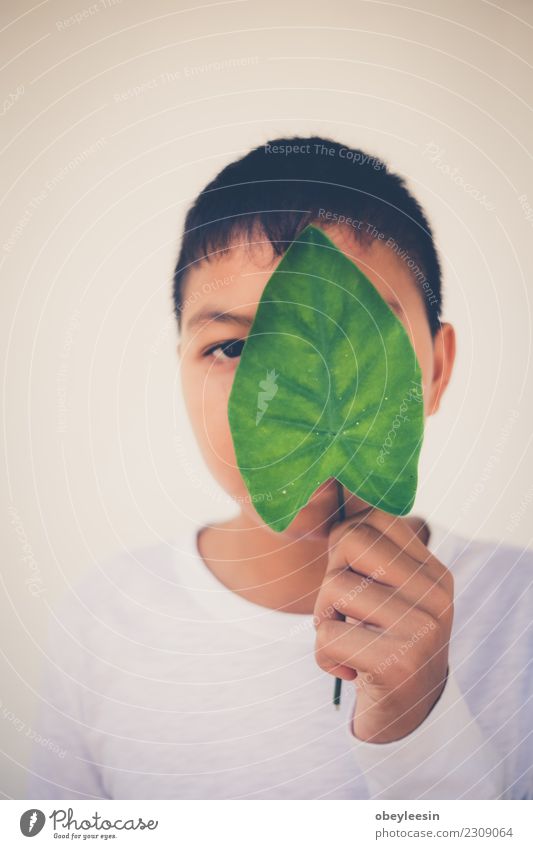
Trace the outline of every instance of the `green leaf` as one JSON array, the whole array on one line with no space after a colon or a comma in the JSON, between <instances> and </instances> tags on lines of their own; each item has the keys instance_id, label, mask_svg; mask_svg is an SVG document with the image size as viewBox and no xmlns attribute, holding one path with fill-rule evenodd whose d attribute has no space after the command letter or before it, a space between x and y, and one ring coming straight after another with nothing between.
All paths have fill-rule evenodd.
<instances>
[{"instance_id":1,"label":"green leaf","mask_svg":"<svg viewBox=\"0 0 533 849\"><path fill-rule=\"evenodd\" d=\"M237 368L229 399L228 416L238 465L257 513L277 532L285 530L319 485L332 476L364 501L389 513L402 515L410 511L416 494L418 459L423 437L423 400L420 365L404 327L362 271L320 230L310 225L292 242L264 289Z\"/></svg>"}]
</instances>

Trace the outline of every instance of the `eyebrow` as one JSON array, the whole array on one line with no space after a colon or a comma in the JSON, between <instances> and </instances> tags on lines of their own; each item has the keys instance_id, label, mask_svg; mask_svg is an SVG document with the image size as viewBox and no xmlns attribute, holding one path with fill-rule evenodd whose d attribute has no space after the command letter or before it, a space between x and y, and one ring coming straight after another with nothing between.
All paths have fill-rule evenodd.
<instances>
[{"instance_id":1,"label":"eyebrow","mask_svg":"<svg viewBox=\"0 0 533 849\"><path fill-rule=\"evenodd\" d=\"M232 323L240 325L244 327L250 327L253 321L253 316L246 315L227 311L223 312L215 309L203 309L194 314L186 324L189 329L198 325L211 321L223 323Z\"/></svg>"},{"instance_id":2,"label":"eyebrow","mask_svg":"<svg viewBox=\"0 0 533 849\"><path fill-rule=\"evenodd\" d=\"M226 311L222 311L215 309L203 309L192 315L187 324L187 328L190 329L197 326L211 321L228 324L233 323L248 328L253 322L253 316ZM394 299L384 299L389 306L396 308L403 312L400 303Z\"/></svg>"}]
</instances>

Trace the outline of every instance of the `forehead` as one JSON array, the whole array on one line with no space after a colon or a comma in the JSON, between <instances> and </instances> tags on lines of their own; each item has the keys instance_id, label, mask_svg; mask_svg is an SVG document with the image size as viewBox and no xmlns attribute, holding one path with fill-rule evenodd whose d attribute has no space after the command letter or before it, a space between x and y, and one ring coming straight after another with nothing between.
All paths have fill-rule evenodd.
<instances>
[{"instance_id":1,"label":"forehead","mask_svg":"<svg viewBox=\"0 0 533 849\"><path fill-rule=\"evenodd\" d=\"M276 257L269 242L258 240L252 244L235 242L229 250L199 263L188 272L182 296L182 330L192 332L213 319L213 314L229 310L249 315L254 313L268 280L283 257ZM396 254L382 243L375 240L364 245L340 227L325 230L335 244L362 270L382 296L399 315L405 315L423 303L418 287L407 267Z\"/></svg>"}]
</instances>

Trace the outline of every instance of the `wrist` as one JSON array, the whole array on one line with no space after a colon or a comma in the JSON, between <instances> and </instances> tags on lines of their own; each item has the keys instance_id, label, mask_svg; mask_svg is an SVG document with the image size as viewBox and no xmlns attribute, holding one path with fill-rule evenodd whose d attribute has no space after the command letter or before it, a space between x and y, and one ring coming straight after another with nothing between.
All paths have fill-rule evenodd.
<instances>
[{"instance_id":1,"label":"wrist","mask_svg":"<svg viewBox=\"0 0 533 849\"><path fill-rule=\"evenodd\" d=\"M366 702L361 691L358 695L356 710L352 722L352 733L359 741L371 743L387 743L397 741L408 735L418 728L430 714L443 692L448 678L448 668L445 677L438 688L434 688L429 699L420 700L410 708L406 709L401 704L380 711L373 702Z\"/></svg>"}]
</instances>

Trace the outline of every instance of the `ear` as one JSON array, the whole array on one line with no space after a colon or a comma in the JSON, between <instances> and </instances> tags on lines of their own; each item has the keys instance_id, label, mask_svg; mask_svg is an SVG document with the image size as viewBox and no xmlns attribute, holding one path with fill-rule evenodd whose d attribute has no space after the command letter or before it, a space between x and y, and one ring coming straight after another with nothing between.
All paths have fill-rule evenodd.
<instances>
[{"instance_id":1,"label":"ear","mask_svg":"<svg viewBox=\"0 0 533 849\"><path fill-rule=\"evenodd\" d=\"M456 338L454 329L452 325L448 323L442 323L435 336L433 347L434 351L433 356L434 365L433 370L433 375L429 397L428 415L432 415L438 411L441 399L446 389L452 374L456 351Z\"/></svg>"}]
</instances>

